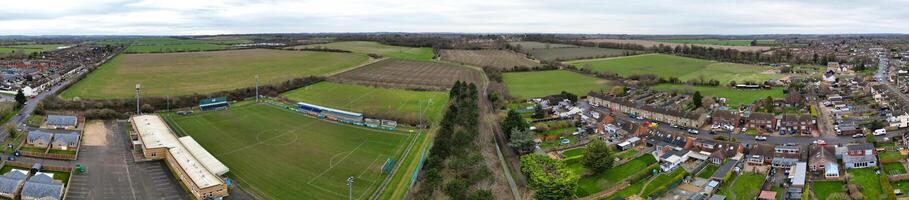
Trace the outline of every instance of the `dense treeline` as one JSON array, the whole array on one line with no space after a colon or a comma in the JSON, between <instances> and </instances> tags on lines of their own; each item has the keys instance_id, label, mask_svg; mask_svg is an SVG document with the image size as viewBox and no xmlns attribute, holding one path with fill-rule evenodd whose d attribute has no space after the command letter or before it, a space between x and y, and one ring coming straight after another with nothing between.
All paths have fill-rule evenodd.
<instances>
[{"instance_id":1,"label":"dense treeline","mask_svg":"<svg viewBox=\"0 0 909 200\"><path fill-rule=\"evenodd\" d=\"M87 118L109 119L110 118L122 118L126 116L121 113L134 113L136 108L136 98L121 99L79 100L63 100L56 96L49 96L42 101L39 105L39 110L55 110L84 111ZM199 100L207 98L222 97L227 97L229 101L241 100L255 96L256 91L255 87L249 87L234 90L217 92L208 94L199 94L171 97L141 97L140 101L143 112L150 112L157 110L194 107L198 105ZM260 95L271 96L277 96L282 93L298 88L304 87L324 80L324 77L309 76L311 77L298 78L289 80L279 83L260 86L259 91Z\"/></svg>"},{"instance_id":2,"label":"dense treeline","mask_svg":"<svg viewBox=\"0 0 909 200\"><path fill-rule=\"evenodd\" d=\"M434 199L435 192L439 190L452 199L493 199L490 191L474 187L480 182L490 177L491 173L485 164L484 159L480 153L475 140L478 134L478 124L479 112L477 87L472 83L458 82L451 88L449 104L440 125L436 138L421 171L419 190L414 193L415 199Z\"/></svg>"}]
</instances>

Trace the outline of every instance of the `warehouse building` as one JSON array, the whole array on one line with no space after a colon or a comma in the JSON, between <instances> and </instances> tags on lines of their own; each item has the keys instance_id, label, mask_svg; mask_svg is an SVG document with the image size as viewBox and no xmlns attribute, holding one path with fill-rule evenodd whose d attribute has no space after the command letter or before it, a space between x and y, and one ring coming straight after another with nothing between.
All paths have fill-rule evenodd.
<instances>
[{"instance_id":1,"label":"warehouse building","mask_svg":"<svg viewBox=\"0 0 909 200\"><path fill-rule=\"evenodd\" d=\"M133 134L137 134L140 141L144 157L150 160L164 160L167 165L178 177L196 199L211 199L228 196L228 192L226 184L220 176L228 172L228 168L215 158L193 139L189 136L178 138L159 115L140 115L133 116L130 120L133 125Z\"/></svg>"}]
</instances>

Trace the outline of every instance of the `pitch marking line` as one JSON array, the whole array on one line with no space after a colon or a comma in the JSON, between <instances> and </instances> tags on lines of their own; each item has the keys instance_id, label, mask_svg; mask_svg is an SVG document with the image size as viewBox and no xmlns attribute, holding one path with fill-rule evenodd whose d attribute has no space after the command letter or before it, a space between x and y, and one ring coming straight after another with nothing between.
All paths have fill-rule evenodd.
<instances>
[{"instance_id":1,"label":"pitch marking line","mask_svg":"<svg viewBox=\"0 0 909 200\"><path fill-rule=\"evenodd\" d=\"M339 163L342 162L357 150L364 144L367 142L365 141L363 141L355 148L349 153L343 157L338 161ZM310 183L314 181L326 173L332 170L336 165L332 165L330 164L329 168L325 170L309 181L306 183ZM330 163L332 162L330 159Z\"/></svg>"}]
</instances>

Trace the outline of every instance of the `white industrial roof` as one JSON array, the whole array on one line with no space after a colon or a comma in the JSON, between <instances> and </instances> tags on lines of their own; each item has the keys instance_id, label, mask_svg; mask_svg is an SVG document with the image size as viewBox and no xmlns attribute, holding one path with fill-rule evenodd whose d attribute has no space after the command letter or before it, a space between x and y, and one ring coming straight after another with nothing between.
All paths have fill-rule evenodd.
<instances>
[{"instance_id":1,"label":"white industrial roof","mask_svg":"<svg viewBox=\"0 0 909 200\"><path fill-rule=\"evenodd\" d=\"M141 139L146 148L159 148L163 147L168 148L179 146L179 142L176 137L162 119L156 115L141 115L132 117L135 125Z\"/></svg>"},{"instance_id":2,"label":"white industrial roof","mask_svg":"<svg viewBox=\"0 0 909 200\"><path fill-rule=\"evenodd\" d=\"M140 115L133 117L134 125L138 131L141 138L146 148L158 148L162 147L167 148L180 167L190 178L195 185L199 188L205 188L222 184L222 180L210 171L192 154L185 147L166 124L160 116L156 115Z\"/></svg>"},{"instance_id":3,"label":"white industrial roof","mask_svg":"<svg viewBox=\"0 0 909 200\"><path fill-rule=\"evenodd\" d=\"M195 158L201 162L203 166L211 172L220 176L228 172L229 170L227 166L226 166L206 150L190 136L185 136L178 139Z\"/></svg>"}]
</instances>

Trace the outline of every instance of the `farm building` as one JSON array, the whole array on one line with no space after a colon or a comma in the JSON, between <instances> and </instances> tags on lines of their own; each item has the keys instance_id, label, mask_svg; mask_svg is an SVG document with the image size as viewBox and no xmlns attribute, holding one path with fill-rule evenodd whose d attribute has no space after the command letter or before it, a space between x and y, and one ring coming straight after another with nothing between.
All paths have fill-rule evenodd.
<instances>
[{"instance_id":1,"label":"farm building","mask_svg":"<svg viewBox=\"0 0 909 200\"><path fill-rule=\"evenodd\" d=\"M62 115L48 115L43 128L50 129L65 129L70 130L78 128L78 119L76 116Z\"/></svg>"},{"instance_id":2,"label":"farm building","mask_svg":"<svg viewBox=\"0 0 909 200\"><path fill-rule=\"evenodd\" d=\"M178 177L178 178L186 187L196 199L213 199L228 196L228 191L225 182L216 174L222 174L228 171L227 167L217 160L190 137L177 138L173 132L159 115L140 115L131 117L131 121L134 134L138 134L140 140L142 152L145 159L154 160L164 160L167 165Z\"/></svg>"},{"instance_id":3,"label":"farm building","mask_svg":"<svg viewBox=\"0 0 909 200\"><path fill-rule=\"evenodd\" d=\"M302 102L298 102L297 107L299 111L318 116L330 119L347 123L359 124L363 123L364 119L362 114L330 108L308 103Z\"/></svg>"},{"instance_id":4,"label":"farm building","mask_svg":"<svg viewBox=\"0 0 909 200\"><path fill-rule=\"evenodd\" d=\"M229 107L229 104L226 97L219 97L215 98L203 99L199 101L199 107L201 111L212 110L223 109Z\"/></svg>"},{"instance_id":5,"label":"farm building","mask_svg":"<svg viewBox=\"0 0 909 200\"><path fill-rule=\"evenodd\" d=\"M54 134L40 130L30 130L27 136L27 144L31 146L37 147L41 147L46 148L51 141L52 135Z\"/></svg>"},{"instance_id":6,"label":"farm building","mask_svg":"<svg viewBox=\"0 0 909 200\"><path fill-rule=\"evenodd\" d=\"M64 185L58 181L55 181L52 174L39 172L28 179L22 189L21 194L21 200L57 200L61 199L64 191Z\"/></svg>"},{"instance_id":7,"label":"farm building","mask_svg":"<svg viewBox=\"0 0 909 200\"><path fill-rule=\"evenodd\" d=\"M24 183L27 176L27 171L13 169L0 177L0 196L10 199L14 199L18 193L21 189Z\"/></svg>"}]
</instances>

